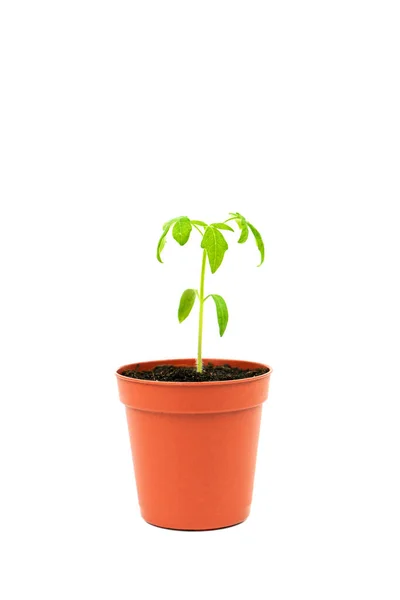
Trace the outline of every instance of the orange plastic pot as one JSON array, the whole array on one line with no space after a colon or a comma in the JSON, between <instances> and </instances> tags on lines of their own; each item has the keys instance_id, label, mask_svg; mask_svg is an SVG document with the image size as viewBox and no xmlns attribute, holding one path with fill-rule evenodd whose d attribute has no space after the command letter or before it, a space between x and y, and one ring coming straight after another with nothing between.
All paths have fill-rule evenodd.
<instances>
[{"instance_id":1,"label":"orange plastic pot","mask_svg":"<svg viewBox=\"0 0 400 600\"><path fill-rule=\"evenodd\" d=\"M117 370L117 376L120 398L126 410L139 502L142 516L148 523L166 528L185 530L205 530L221 528L241 523L248 517L251 505L262 404L267 398L271 369L265 374L248 379L214 382L156 382L124 377L121 372L137 365L126 365ZM257 363L237 360L205 359L204 363L227 364L244 368L257 368L267 366ZM161 364L195 365L193 358L140 363L140 369L147 370Z\"/></svg>"}]
</instances>

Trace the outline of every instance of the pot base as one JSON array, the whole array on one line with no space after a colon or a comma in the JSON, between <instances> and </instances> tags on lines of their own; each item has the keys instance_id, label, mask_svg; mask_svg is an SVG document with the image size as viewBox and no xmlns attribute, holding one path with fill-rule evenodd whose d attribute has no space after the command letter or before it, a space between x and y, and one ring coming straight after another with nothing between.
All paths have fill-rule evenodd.
<instances>
[{"instance_id":1,"label":"pot base","mask_svg":"<svg viewBox=\"0 0 400 600\"><path fill-rule=\"evenodd\" d=\"M157 525L148 521L144 519L146 523L154 527L172 531L191 532L201 532L214 531L231 528L239 525L245 522L248 519L245 519L236 523L229 525L222 526L205 529L189 529L181 528L167 527L159 525Z\"/></svg>"},{"instance_id":2,"label":"pot base","mask_svg":"<svg viewBox=\"0 0 400 600\"><path fill-rule=\"evenodd\" d=\"M182 518L174 520L166 519L156 519L154 513L151 518L145 511L141 510L141 515L145 522L156 527L169 530L186 531L209 531L230 528L238 525L244 522L248 517L250 513L250 506L248 506L244 509L235 511L236 514L231 514L229 518L226 514L223 519L221 516L212 518L210 515L206 518L199 519L199 517L194 515L189 519L182 519Z\"/></svg>"}]
</instances>

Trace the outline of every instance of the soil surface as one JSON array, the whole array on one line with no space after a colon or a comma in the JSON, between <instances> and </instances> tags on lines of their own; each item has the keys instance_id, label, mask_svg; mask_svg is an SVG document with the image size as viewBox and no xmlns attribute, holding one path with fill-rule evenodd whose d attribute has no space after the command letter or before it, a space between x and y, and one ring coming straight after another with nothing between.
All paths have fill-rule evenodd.
<instances>
[{"instance_id":1,"label":"soil surface","mask_svg":"<svg viewBox=\"0 0 400 600\"><path fill-rule=\"evenodd\" d=\"M125 370L121 374L128 377L145 380L155 381L178 382L190 382L219 381L234 380L255 377L266 373L270 370L268 368L246 369L242 369L238 367L233 367L228 364L222 365L215 365L209 363L204 365L202 373L198 373L195 367L167 365L160 365L151 370L140 370L140 364L134 369Z\"/></svg>"}]
</instances>

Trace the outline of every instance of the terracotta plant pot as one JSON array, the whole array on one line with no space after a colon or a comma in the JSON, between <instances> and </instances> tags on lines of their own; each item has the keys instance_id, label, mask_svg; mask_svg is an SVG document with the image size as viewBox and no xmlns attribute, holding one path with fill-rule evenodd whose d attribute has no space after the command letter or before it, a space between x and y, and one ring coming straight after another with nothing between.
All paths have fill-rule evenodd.
<instances>
[{"instance_id":1,"label":"terracotta plant pot","mask_svg":"<svg viewBox=\"0 0 400 600\"><path fill-rule=\"evenodd\" d=\"M117 376L120 398L126 409L139 502L142 516L148 523L166 528L185 530L204 530L222 528L243 522L248 516L251 504L262 404L267 398L271 369L265 374L248 379L213 382L162 382L133 379L120 374L126 369L133 369L137 365L126 365L117 370ZM258 368L267 366L258 363L235 360L205 359L203 363L226 364L243 368ZM140 363L140 369L147 370L161 364L195 365L193 358Z\"/></svg>"}]
</instances>

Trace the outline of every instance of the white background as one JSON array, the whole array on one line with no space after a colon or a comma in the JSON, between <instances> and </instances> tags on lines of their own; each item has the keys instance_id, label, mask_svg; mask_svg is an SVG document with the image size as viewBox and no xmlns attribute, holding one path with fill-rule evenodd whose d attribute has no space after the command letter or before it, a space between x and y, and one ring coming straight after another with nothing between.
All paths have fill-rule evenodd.
<instances>
[{"instance_id":1,"label":"white background","mask_svg":"<svg viewBox=\"0 0 400 600\"><path fill-rule=\"evenodd\" d=\"M399 455L399 323L399 162L400 156L399 9L397 1L177 1L2 1L0 10L1 160L1 495L0 499L1 597L5 599L215 599L236 597L260 600L399 599ZM264 410L252 514L245 524L227 530L197 534L168 531L147 526L139 516L124 410L118 400L114 370L126 362L195 355L196 318L179 325L175 316L181 291L198 284L201 255L198 234L183 249L171 240L164 250L165 265L157 263L154 252L163 222L181 214L208 221L224 220L229 211L240 211L263 232L267 253L266 263L257 270L258 253L252 240L240 247L229 233L230 248L218 273L207 275L206 290L226 297L231 318L224 338L219 339L213 306L206 309L205 356L260 360L273 366L269 399Z\"/></svg>"}]
</instances>

